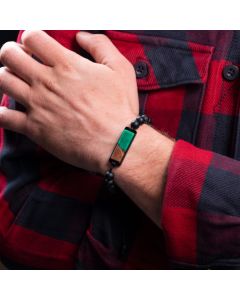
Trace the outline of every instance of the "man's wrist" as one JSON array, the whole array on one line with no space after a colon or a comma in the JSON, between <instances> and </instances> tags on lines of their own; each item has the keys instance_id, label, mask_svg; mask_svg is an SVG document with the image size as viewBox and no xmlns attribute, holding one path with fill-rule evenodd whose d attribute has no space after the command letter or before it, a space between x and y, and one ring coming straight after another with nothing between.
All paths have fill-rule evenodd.
<instances>
[{"instance_id":1,"label":"man's wrist","mask_svg":"<svg viewBox=\"0 0 240 300\"><path fill-rule=\"evenodd\" d=\"M121 165L113 170L116 184L152 219L156 222L160 222L161 205L162 195L164 188L165 177L168 164L172 151L174 145L174 141L168 138L151 127L145 124L137 129L137 134Z\"/></svg>"}]
</instances>

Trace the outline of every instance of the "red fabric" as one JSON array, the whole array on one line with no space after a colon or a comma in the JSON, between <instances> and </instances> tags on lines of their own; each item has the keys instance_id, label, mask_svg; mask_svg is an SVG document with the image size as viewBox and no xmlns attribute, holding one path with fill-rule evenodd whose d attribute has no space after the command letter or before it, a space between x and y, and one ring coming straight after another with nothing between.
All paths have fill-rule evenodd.
<instances>
[{"instance_id":1,"label":"red fabric","mask_svg":"<svg viewBox=\"0 0 240 300\"><path fill-rule=\"evenodd\" d=\"M37 268L42 267L40 268L61 269L69 269L74 267L74 259L75 253L77 249L70 243L58 240L55 240L34 232L34 234L29 230L25 228L18 226L14 226L10 230L8 239L7 240L2 247L3 247L2 251L6 256L11 258L21 263L21 264Z\"/></svg>"},{"instance_id":2,"label":"red fabric","mask_svg":"<svg viewBox=\"0 0 240 300\"><path fill-rule=\"evenodd\" d=\"M179 87L172 88L171 91L164 89L160 91L152 92L148 99L148 102L145 111L147 115L151 115L151 119L157 129L158 127L162 132L166 132L171 136L176 136L183 108L183 102L185 91L185 87L181 86L177 86ZM162 109L164 105L164 110Z\"/></svg>"},{"instance_id":3,"label":"red fabric","mask_svg":"<svg viewBox=\"0 0 240 300\"><path fill-rule=\"evenodd\" d=\"M169 165L168 170L168 178L165 190L163 210L162 224L168 240L169 252L172 258L177 261L179 260L191 263L192 264L196 264L197 260L197 214L198 202L200 198L208 167L212 157L211 153L194 147L180 140L175 145ZM186 182L191 182L191 184L186 184Z\"/></svg>"}]
</instances>

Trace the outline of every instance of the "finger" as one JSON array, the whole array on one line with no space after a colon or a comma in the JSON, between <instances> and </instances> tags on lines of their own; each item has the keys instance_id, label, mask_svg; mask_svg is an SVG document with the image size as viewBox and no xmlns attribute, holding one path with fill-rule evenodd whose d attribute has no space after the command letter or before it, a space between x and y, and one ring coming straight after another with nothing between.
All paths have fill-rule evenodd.
<instances>
[{"instance_id":1,"label":"finger","mask_svg":"<svg viewBox=\"0 0 240 300\"><path fill-rule=\"evenodd\" d=\"M2 127L9 130L23 134L27 133L25 131L27 120L27 116L26 114L22 112L9 109L5 107L1 106L0 109L0 127Z\"/></svg>"},{"instance_id":2,"label":"finger","mask_svg":"<svg viewBox=\"0 0 240 300\"><path fill-rule=\"evenodd\" d=\"M97 63L99 63L107 65L112 68L118 69L120 65L126 61L126 59L118 50L113 44L108 37L102 34L93 34L86 32L82 32L82 31L77 33L76 38L77 41L82 48L89 53L90 53Z\"/></svg>"},{"instance_id":3,"label":"finger","mask_svg":"<svg viewBox=\"0 0 240 300\"><path fill-rule=\"evenodd\" d=\"M8 67L11 71L28 83L32 84L34 80L35 79L39 77L43 74L44 70L44 66L35 60L24 51L22 46L14 42L6 42L2 47L0 53L0 60L4 66Z\"/></svg>"},{"instance_id":4,"label":"finger","mask_svg":"<svg viewBox=\"0 0 240 300\"><path fill-rule=\"evenodd\" d=\"M32 53L42 61L45 65L52 66L56 65L65 60L69 52L69 50L63 46L43 31L37 30L33 31L24 31L24 32L21 39L24 46L28 48Z\"/></svg>"},{"instance_id":5,"label":"finger","mask_svg":"<svg viewBox=\"0 0 240 300\"><path fill-rule=\"evenodd\" d=\"M1 69L0 67L0 90L4 93L13 98L18 102L22 104L26 107L30 106L29 105L27 98L28 99L30 92L30 86L25 82L10 72L6 67L2 67Z\"/></svg>"}]
</instances>

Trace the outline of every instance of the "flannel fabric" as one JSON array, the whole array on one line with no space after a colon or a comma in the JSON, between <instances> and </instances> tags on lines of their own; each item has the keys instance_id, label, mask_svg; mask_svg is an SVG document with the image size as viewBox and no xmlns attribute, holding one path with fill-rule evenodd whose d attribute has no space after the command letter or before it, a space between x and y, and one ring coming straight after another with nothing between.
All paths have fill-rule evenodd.
<instances>
[{"instance_id":1,"label":"flannel fabric","mask_svg":"<svg viewBox=\"0 0 240 300\"><path fill-rule=\"evenodd\" d=\"M0 246L1 256L24 267L43 269L166 269L173 268L177 269L240 268L240 121L239 117L240 101L240 76L227 80L223 73L227 66L232 65L240 67L240 31L103 31L118 49L134 66L142 64L145 76L139 76L137 80L139 94L140 110L150 116L156 129L166 133L177 140L168 166L166 185L163 199L162 230L152 223L132 202L122 191L113 196L107 194L102 185L103 181L102 177L68 165L60 161L46 152L22 135L1 129L0 134ZM91 59L75 42L76 31L47 31L47 33L66 47ZM22 110L22 106L5 95L1 104L13 109Z\"/></svg>"}]
</instances>

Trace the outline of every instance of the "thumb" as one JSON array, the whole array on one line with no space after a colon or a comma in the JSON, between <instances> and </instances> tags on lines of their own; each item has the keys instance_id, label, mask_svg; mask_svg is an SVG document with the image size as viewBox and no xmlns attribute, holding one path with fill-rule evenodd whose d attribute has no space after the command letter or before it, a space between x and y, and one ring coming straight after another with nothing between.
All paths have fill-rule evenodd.
<instances>
[{"instance_id":1,"label":"thumb","mask_svg":"<svg viewBox=\"0 0 240 300\"><path fill-rule=\"evenodd\" d=\"M126 58L118 51L118 50L107 36L103 34L93 34L83 31L77 33L76 38L77 41L79 45L93 57L97 63L103 64L108 66L113 69L119 68L119 63L121 66L121 61Z\"/></svg>"}]
</instances>

